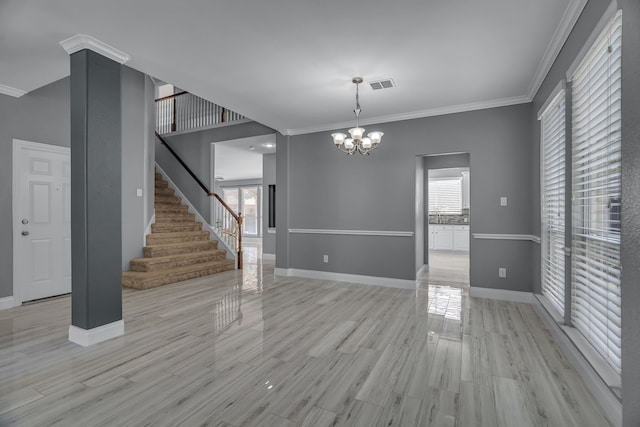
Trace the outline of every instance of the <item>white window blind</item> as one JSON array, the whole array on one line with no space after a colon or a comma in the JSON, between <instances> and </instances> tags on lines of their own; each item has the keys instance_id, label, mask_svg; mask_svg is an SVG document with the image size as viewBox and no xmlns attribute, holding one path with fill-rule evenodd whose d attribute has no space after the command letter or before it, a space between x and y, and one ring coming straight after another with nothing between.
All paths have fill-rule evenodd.
<instances>
[{"instance_id":1,"label":"white window blind","mask_svg":"<svg viewBox=\"0 0 640 427\"><path fill-rule=\"evenodd\" d=\"M542 233L541 239L542 257L542 292L559 312L563 317L565 302L565 259L564 255L565 237L565 91L561 90L550 102L541 117L542 159L542 171L541 175L542 201L541 223Z\"/></svg>"},{"instance_id":2,"label":"white window blind","mask_svg":"<svg viewBox=\"0 0 640 427\"><path fill-rule=\"evenodd\" d=\"M428 190L428 195L429 213L434 214L438 213L445 214L462 214L462 178L440 178L438 179L429 179Z\"/></svg>"},{"instance_id":3,"label":"white window blind","mask_svg":"<svg viewBox=\"0 0 640 427\"><path fill-rule=\"evenodd\" d=\"M573 104L572 111L573 228L572 233L572 320L574 325L617 372L621 372L620 213L621 182L620 178L621 120L621 16L620 11L597 39L585 58L580 64L572 77Z\"/></svg>"}]
</instances>

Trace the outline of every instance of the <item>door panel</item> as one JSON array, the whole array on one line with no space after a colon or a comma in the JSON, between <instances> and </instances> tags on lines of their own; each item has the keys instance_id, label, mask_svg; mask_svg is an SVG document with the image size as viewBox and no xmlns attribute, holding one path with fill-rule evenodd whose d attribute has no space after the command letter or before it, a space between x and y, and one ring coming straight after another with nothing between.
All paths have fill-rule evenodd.
<instances>
[{"instance_id":1,"label":"door panel","mask_svg":"<svg viewBox=\"0 0 640 427\"><path fill-rule=\"evenodd\" d=\"M57 147L40 144L14 141L14 150L18 150L14 159L15 172L14 177L14 200L16 217L14 227L14 288L17 302L22 302L71 292L71 246L70 225L71 221L70 208L70 169L69 148Z\"/></svg>"}]
</instances>

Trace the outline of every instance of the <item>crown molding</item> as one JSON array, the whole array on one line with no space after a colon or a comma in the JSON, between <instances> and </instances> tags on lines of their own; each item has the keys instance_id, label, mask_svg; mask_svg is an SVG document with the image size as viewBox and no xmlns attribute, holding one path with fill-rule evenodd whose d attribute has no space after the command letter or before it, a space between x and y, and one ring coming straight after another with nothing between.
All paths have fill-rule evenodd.
<instances>
[{"instance_id":1,"label":"crown molding","mask_svg":"<svg viewBox=\"0 0 640 427\"><path fill-rule=\"evenodd\" d=\"M59 43L66 52L70 55L84 49L88 49L100 54L121 64L128 62L132 58L128 54L110 45L85 34L77 34L60 42Z\"/></svg>"},{"instance_id":2,"label":"crown molding","mask_svg":"<svg viewBox=\"0 0 640 427\"><path fill-rule=\"evenodd\" d=\"M567 7L555 32L547 48L532 80L528 92L528 96L531 101L534 98L556 59L569 36L579 17L587 3L587 0L572 0Z\"/></svg>"},{"instance_id":3,"label":"crown molding","mask_svg":"<svg viewBox=\"0 0 640 427\"><path fill-rule=\"evenodd\" d=\"M531 98L525 95L513 97L491 100L430 109L406 113L375 117L363 120L360 120L360 125L370 125L421 118L485 109L499 107L521 104L531 102ZM354 121L349 121L304 128L279 130L280 133L287 136L299 135L332 130L343 128L348 128L353 126Z\"/></svg>"},{"instance_id":4,"label":"crown molding","mask_svg":"<svg viewBox=\"0 0 640 427\"><path fill-rule=\"evenodd\" d=\"M0 94L2 94L18 98L26 94L28 92L27 91L0 84Z\"/></svg>"}]
</instances>

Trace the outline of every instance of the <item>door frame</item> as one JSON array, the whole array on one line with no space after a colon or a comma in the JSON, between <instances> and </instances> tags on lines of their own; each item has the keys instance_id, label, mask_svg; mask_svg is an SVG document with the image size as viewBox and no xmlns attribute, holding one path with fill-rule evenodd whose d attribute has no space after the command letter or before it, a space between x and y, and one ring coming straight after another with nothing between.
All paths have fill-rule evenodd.
<instances>
[{"instance_id":1,"label":"door frame","mask_svg":"<svg viewBox=\"0 0 640 427\"><path fill-rule=\"evenodd\" d=\"M18 306L22 305L22 294L19 284L20 270L17 256L16 255L17 247L20 235L19 218L19 210L18 199L19 187L18 183L19 175L20 155L21 149L25 148L50 153L70 155L70 147L59 146L37 142L17 139L14 138L12 148L12 223L13 239L12 246L13 268L13 274L12 278L13 284L13 305Z\"/></svg>"}]
</instances>

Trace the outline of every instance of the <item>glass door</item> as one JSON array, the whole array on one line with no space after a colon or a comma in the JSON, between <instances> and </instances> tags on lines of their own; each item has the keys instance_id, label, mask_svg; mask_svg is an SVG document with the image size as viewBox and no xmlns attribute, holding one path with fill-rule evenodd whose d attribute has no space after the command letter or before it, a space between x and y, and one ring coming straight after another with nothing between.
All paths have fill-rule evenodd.
<instances>
[{"instance_id":1,"label":"glass door","mask_svg":"<svg viewBox=\"0 0 640 427\"><path fill-rule=\"evenodd\" d=\"M243 210L242 209L244 228L243 233L246 235L256 237L260 235L259 222L258 187L243 187L241 189Z\"/></svg>"}]
</instances>

